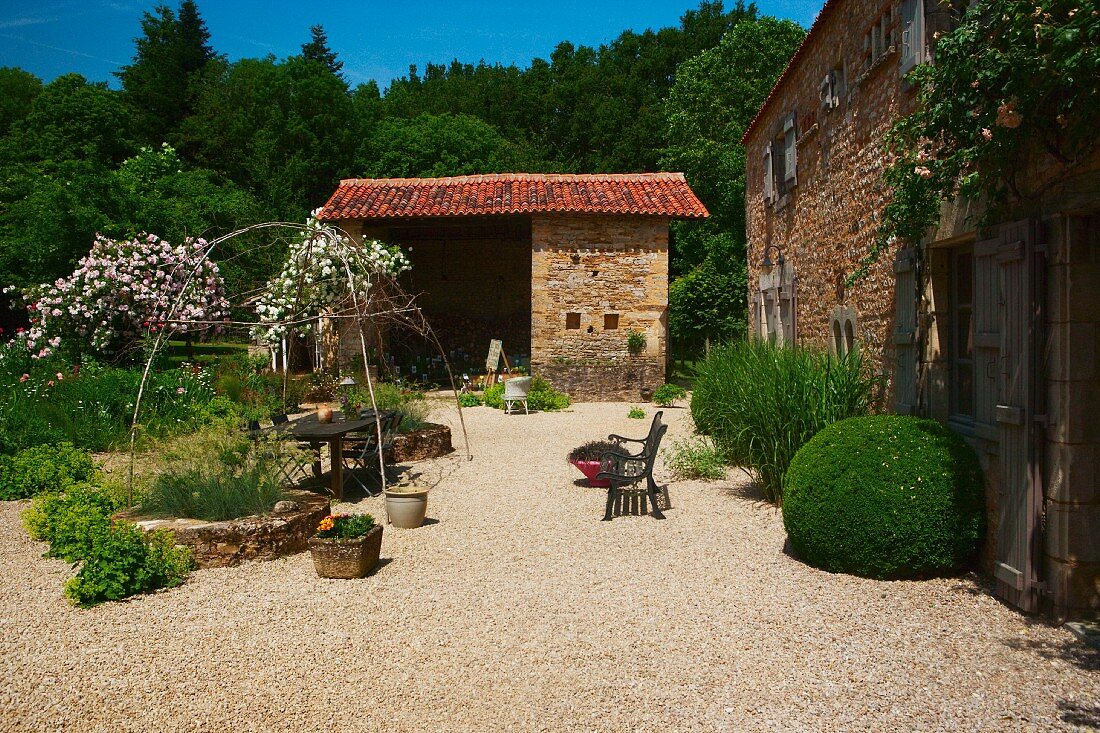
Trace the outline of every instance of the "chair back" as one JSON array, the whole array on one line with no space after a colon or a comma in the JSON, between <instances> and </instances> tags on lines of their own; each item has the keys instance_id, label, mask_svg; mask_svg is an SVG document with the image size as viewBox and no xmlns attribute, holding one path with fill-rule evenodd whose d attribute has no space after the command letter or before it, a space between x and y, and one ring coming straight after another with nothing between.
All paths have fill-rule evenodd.
<instances>
[{"instance_id":1,"label":"chair back","mask_svg":"<svg viewBox=\"0 0 1100 733\"><path fill-rule=\"evenodd\" d=\"M519 377L505 380L504 399L523 399L527 398L531 385L532 377L528 376L526 377Z\"/></svg>"}]
</instances>

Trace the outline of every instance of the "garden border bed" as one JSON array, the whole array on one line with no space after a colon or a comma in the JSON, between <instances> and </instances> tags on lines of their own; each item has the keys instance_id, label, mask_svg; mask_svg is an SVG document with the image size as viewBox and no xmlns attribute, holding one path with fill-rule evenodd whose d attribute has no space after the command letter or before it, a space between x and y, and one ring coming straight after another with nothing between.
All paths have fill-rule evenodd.
<instances>
[{"instance_id":1,"label":"garden border bed","mask_svg":"<svg viewBox=\"0 0 1100 733\"><path fill-rule=\"evenodd\" d=\"M315 532L320 521L331 512L329 497L304 490L288 490L285 499L297 503L299 508L286 512L265 514L218 522L192 519L142 517L139 506L135 511L122 513L117 517L133 522L146 531L167 530L174 533L176 543L189 547L197 568L232 567L244 561L268 560L308 550L308 540Z\"/></svg>"}]
</instances>

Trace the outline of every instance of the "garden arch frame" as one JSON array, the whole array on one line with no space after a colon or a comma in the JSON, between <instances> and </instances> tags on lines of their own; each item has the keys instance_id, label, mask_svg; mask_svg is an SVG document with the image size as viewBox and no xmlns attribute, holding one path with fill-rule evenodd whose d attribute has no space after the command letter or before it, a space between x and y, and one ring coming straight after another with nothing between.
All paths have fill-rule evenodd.
<instances>
[{"instance_id":1,"label":"garden arch frame","mask_svg":"<svg viewBox=\"0 0 1100 733\"><path fill-rule=\"evenodd\" d=\"M375 412L375 428L378 441L382 441L382 428L377 406L364 327L364 321L390 321L409 328L432 344L443 360L458 411L467 460L472 460L468 436L451 364L434 331L415 302L416 296L406 293L393 277L382 271L363 268L351 255L351 247L359 247L342 228L312 219L305 224L282 222L266 222L239 229L209 241L198 258L189 263L183 287L169 306L164 318L157 320L165 326L157 331L144 365L132 416L130 436L130 462L128 474L127 501L132 507L136 444L143 396L152 367L170 332L230 326L295 328L305 326L317 320L318 316L308 312L321 304L299 302L306 285L304 270L298 283L294 309L284 318L262 323L248 321L183 319L179 317L180 308L197 275L207 262L216 263L211 257L225 241L256 231L274 229L290 230L304 235L306 267L312 265L314 244L324 240L338 257L342 272L335 273L333 281L344 286L351 305L350 313L346 303L324 317L337 320L350 318L356 321L368 392ZM386 487L384 459L380 450L379 466L382 488ZM285 405L288 370L283 370L283 400ZM270 287L270 283L260 290L266 292Z\"/></svg>"}]
</instances>

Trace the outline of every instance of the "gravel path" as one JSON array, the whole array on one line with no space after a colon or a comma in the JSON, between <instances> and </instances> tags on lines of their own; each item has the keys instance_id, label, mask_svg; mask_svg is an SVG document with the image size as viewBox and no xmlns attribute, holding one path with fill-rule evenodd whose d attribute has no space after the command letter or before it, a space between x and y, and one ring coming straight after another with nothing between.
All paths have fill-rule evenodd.
<instances>
[{"instance_id":1,"label":"gravel path","mask_svg":"<svg viewBox=\"0 0 1100 733\"><path fill-rule=\"evenodd\" d=\"M17 521L21 503L0 502L0 730L131 731L956 730L1037 730L1100 726L1100 675L1097 656L1085 651L1068 632L1028 620L1001 605L969 577L917 582L876 582L812 570L783 553L784 537L780 515L754 499L742 473L718 483L672 482L669 519L621 518L602 524L603 492L573 485L579 474L562 458L570 446L614 432L642 435L649 421L626 419L627 404L580 404L568 413L507 416L484 407L465 411L475 460L453 457L417 464L417 470L442 477L429 502L431 524L415 530L385 529L382 569L363 581L318 580L308 552L273 562L197 572L180 588L81 611L65 603L60 589L70 570L64 562L40 558L44 548L28 539ZM687 434L691 423L683 410L672 410L668 443ZM381 516L380 499L367 499L344 507ZM453 410L435 417L455 423Z\"/></svg>"}]
</instances>

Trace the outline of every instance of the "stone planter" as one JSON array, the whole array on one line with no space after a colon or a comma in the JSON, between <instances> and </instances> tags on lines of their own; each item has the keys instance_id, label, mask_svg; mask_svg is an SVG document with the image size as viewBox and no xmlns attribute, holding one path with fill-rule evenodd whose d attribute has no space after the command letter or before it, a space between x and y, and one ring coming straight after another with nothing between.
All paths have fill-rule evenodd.
<instances>
[{"instance_id":1,"label":"stone planter","mask_svg":"<svg viewBox=\"0 0 1100 733\"><path fill-rule=\"evenodd\" d=\"M116 517L136 524L145 531L166 530L174 534L176 543L189 547L197 567L202 568L234 566L245 561L268 560L307 550L309 538L315 533L318 523L331 512L329 498L303 490L289 490L287 496L288 502L269 514L218 522L190 519L149 517L141 515L140 507L133 511L119 513Z\"/></svg>"},{"instance_id":2,"label":"stone planter","mask_svg":"<svg viewBox=\"0 0 1100 733\"><path fill-rule=\"evenodd\" d=\"M363 578L372 571L379 561L383 529L382 525L376 525L372 530L362 537L351 539L310 538L309 544L316 571L319 577L344 579Z\"/></svg>"},{"instance_id":3,"label":"stone planter","mask_svg":"<svg viewBox=\"0 0 1100 733\"><path fill-rule=\"evenodd\" d=\"M420 429L406 433L400 433L393 436L392 450L386 456L386 461L392 463L402 463L439 457L453 452L451 429L444 425L426 423Z\"/></svg>"},{"instance_id":4,"label":"stone planter","mask_svg":"<svg viewBox=\"0 0 1100 733\"><path fill-rule=\"evenodd\" d=\"M387 517L392 525L399 528L419 528L425 520L427 508L427 490L411 492L407 491L387 491L385 493L385 505Z\"/></svg>"},{"instance_id":5,"label":"stone planter","mask_svg":"<svg viewBox=\"0 0 1100 733\"><path fill-rule=\"evenodd\" d=\"M588 481L589 486L595 487L606 488L610 486L609 480L605 479L596 479L595 477L599 474L601 463L597 459L596 461L570 461L574 466L584 474Z\"/></svg>"}]
</instances>

